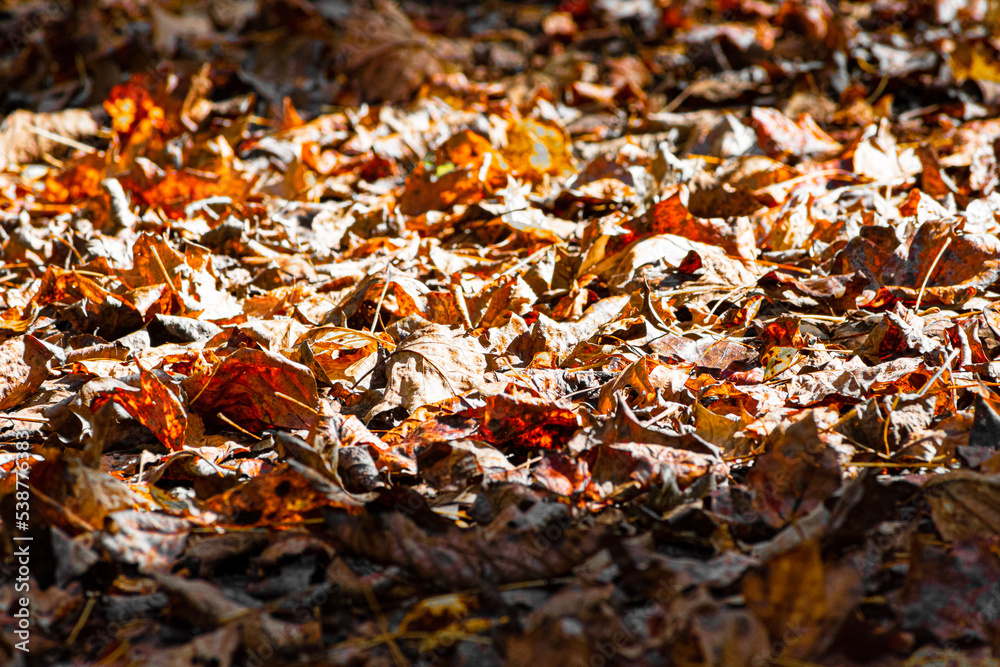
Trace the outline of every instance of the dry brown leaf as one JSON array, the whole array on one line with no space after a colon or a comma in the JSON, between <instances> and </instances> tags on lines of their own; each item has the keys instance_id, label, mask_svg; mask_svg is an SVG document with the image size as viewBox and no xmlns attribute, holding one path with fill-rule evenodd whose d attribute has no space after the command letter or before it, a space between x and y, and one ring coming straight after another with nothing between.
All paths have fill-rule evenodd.
<instances>
[{"instance_id":1,"label":"dry brown leaf","mask_svg":"<svg viewBox=\"0 0 1000 667\"><path fill-rule=\"evenodd\" d=\"M486 364L483 348L475 338L459 334L449 327L431 324L416 330L400 342L387 361L386 374L388 382L383 399L367 413L367 421L380 413L401 407L409 413L424 405L432 404L478 388L483 384Z\"/></svg>"},{"instance_id":2,"label":"dry brown leaf","mask_svg":"<svg viewBox=\"0 0 1000 667\"><path fill-rule=\"evenodd\" d=\"M0 410L7 410L24 402L34 391L38 389L48 376L47 362L53 354L32 335L9 339L0 345Z\"/></svg>"}]
</instances>

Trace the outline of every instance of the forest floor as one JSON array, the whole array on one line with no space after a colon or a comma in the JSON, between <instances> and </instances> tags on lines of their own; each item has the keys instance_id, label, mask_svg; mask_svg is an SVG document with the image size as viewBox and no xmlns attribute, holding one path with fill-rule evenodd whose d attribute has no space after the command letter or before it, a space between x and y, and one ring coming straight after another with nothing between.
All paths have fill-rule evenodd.
<instances>
[{"instance_id":1,"label":"forest floor","mask_svg":"<svg viewBox=\"0 0 1000 667\"><path fill-rule=\"evenodd\" d=\"M0 2L0 663L19 666L502 665L851 666L996 665L1000 642L1000 43L994 3L953 1L567 0L555 3L242 0L175 2Z\"/></svg>"}]
</instances>

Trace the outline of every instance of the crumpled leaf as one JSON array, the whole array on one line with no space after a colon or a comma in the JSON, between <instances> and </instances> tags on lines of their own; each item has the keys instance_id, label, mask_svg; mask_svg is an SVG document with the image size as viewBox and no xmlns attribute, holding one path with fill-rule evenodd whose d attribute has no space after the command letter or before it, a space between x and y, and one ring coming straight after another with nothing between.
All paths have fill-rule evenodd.
<instances>
[{"instance_id":1,"label":"crumpled leaf","mask_svg":"<svg viewBox=\"0 0 1000 667\"><path fill-rule=\"evenodd\" d=\"M483 197L485 185L503 183L508 166L501 154L497 152L486 138L469 130L465 130L447 139L429 158L419 163L407 180L400 202L400 210L407 215L419 215L428 211L443 211L457 204L465 204L477 201Z\"/></svg>"},{"instance_id":2,"label":"crumpled leaf","mask_svg":"<svg viewBox=\"0 0 1000 667\"><path fill-rule=\"evenodd\" d=\"M474 582L491 581L498 583L531 580L556 576L566 572L595 552L605 531L601 529L558 528L558 513L536 527L523 519L525 514L511 505L494 519L492 525L465 532L453 528L440 534L428 534L403 513L395 512L356 517L330 512L325 513L326 524L341 544L371 559L400 566L419 578L443 582L456 587L473 586ZM555 539L545 537L543 531L546 525L557 527ZM502 525L513 526L512 534L506 535L495 530Z\"/></svg>"},{"instance_id":3,"label":"crumpled leaf","mask_svg":"<svg viewBox=\"0 0 1000 667\"><path fill-rule=\"evenodd\" d=\"M382 400L367 413L367 421L379 413L401 407L409 413L421 406L436 403L479 387L482 383L486 365L483 348L475 338L461 335L452 329L442 325L430 324L415 331L401 341L389 357L386 368L387 386Z\"/></svg>"},{"instance_id":4,"label":"crumpled leaf","mask_svg":"<svg viewBox=\"0 0 1000 667\"><path fill-rule=\"evenodd\" d=\"M25 401L45 380L48 375L47 361L52 357L52 353L33 336L28 335L9 339L0 345L0 410L7 410Z\"/></svg>"},{"instance_id":5,"label":"crumpled leaf","mask_svg":"<svg viewBox=\"0 0 1000 667\"><path fill-rule=\"evenodd\" d=\"M991 500L999 492L992 480L968 473L966 474L953 474L931 482L924 489L924 494L930 506L933 519L938 530L947 541L969 541L985 535L1000 535L1000 525L992 512L986 510L991 504Z\"/></svg>"},{"instance_id":6,"label":"crumpled leaf","mask_svg":"<svg viewBox=\"0 0 1000 667\"><path fill-rule=\"evenodd\" d=\"M53 151L59 144L56 140L31 131L34 128L69 139L78 140L96 135L99 128L89 110L69 109L54 113L35 113L22 109L13 112L5 118L0 131L0 170L5 170L8 165L31 162Z\"/></svg>"},{"instance_id":7,"label":"crumpled leaf","mask_svg":"<svg viewBox=\"0 0 1000 667\"><path fill-rule=\"evenodd\" d=\"M315 378L309 369L282 356L263 350L242 347L221 359L203 373L190 376L181 383L188 396L188 408L209 419L218 419L220 413L246 428L258 430L276 426L287 428L309 428L316 417L308 408L317 404L317 390Z\"/></svg>"},{"instance_id":8,"label":"crumpled leaf","mask_svg":"<svg viewBox=\"0 0 1000 667\"><path fill-rule=\"evenodd\" d=\"M222 522L243 526L269 525L275 523L300 521L304 515L318 508L330 505L355 510L362 504L352 497L341 488L314 473L309 475L304 465L284 465L271 472L256 477L247 484L233 488L206 501L203 505L218 514Z\"/></svg>"},{"instance_id":9,"label":"crumpled leaf","mask_svg":"<svg viewBox=\"0 0 1000 667\"><path fill-rule=\"evenodd\" d=\"M123 407L134 418L151 431L170 451L177 451L183 448L188 424L188 417L186 411L177 394L162 383L153 372L140 368L140 390L117 389L99 395L92 405L93 410L98 410L105 401L113 401Z\"/></svg>"},{"instance_id":10,"label":"crumpled leaf","mask_svg":"<svg viewBox=\"0 0 1000 667\"><path fill-rule=\"evenodd\" d=\"M143 572L168 572L176 558L183 551L188 536L189 526L187 521L167 516L129 510L112 513L108 518L104 532L101 536L101 546L115 558L123 562L134 564Z\"/></svg>"},{"instance_id":11,"label":"crumpled leaf","mask_svg":"<svg viewBox=\"0 0 1000 667\"><path fill-rule=\"evenodd\" d=\"M774 109L756 107L751 110L751 123L757 135L759 145L768 156L776 158L787 157L823 156L838 152L841 146L822 130L808 114L803 114L795 121L790 120L779 111Z\"/></svg>"},{"instance_id":12,"label":"crumpled leaf","mask_svg":"<svg viewBox=\"0 0 1000 667\"><path fill-rule=\"evenodd\" d=\"M755 505L764 520L775 526L781 526L812 511L841 484L841 473L837 454L831 445L830 435L821 432L813 416L809 414L795 423L772 434L773 444L769 452L757 458L748 478L749 483L756 493Z\"/></svg>"}]
</instances>

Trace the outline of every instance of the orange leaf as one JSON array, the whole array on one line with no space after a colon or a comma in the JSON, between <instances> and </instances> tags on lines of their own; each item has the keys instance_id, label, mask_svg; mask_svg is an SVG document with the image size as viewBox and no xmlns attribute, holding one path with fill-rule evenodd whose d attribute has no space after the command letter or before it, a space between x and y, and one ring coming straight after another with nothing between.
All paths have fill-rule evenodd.
<instances>
[{"instance_id":1,"label":"orange leaf","mask_svg":"<svg viewBox=\"0 0 1000 667\"><path fill-rule=\"evenodd\" d=\"M116 389L103 395L94 402L93 409L98 409L106 400L111 400L122 406L129 414L152 432L171 452L183 449L188 418L184 407L175 393L157 379L153 372L140 367L140 390L126 389Z\"/></svg>"}]
</instances>

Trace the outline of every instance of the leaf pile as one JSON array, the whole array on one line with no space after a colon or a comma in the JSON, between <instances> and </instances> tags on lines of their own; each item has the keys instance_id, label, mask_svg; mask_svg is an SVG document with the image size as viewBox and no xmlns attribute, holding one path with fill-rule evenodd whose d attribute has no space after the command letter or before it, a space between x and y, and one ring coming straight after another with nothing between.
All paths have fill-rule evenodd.
<instances>
[{"instance_id":1,"label":"leaf pile","mask_svg":"<svg viewBox=\"0 0 1000 667\"><path fill-rule=\"evenodd\" d=\"M350 664L987 665L1000 648L1000 307L1000 79L992 4L968 2L564 2L556 6L476 2L463 6L231 1L219 3L18 4L1 18L12 39L0 62L0 108L10 111L0 132L0 536L0 653L5 664L150 665ZM31 537L31 656L16 650L14 535ZM14 525L17 467L30 465L30 526Z\"/></svg>"}]
</instances>

